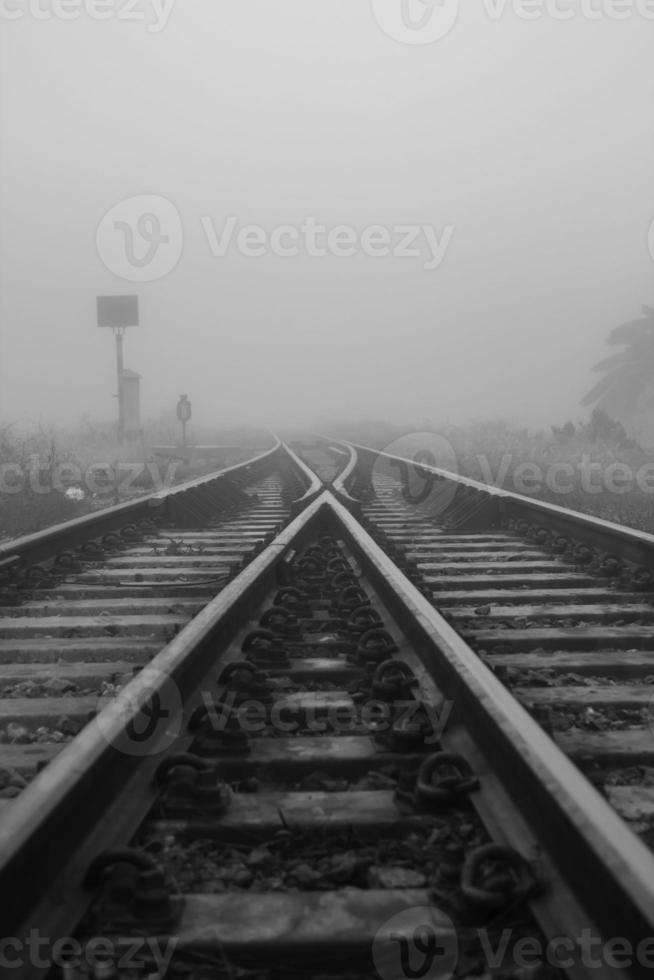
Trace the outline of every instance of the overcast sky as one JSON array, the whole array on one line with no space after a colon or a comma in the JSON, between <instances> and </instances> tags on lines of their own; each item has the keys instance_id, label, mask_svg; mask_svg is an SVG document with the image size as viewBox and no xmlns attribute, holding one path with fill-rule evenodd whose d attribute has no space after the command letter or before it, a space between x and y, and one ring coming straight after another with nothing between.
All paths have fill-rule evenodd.
<instances>
[{"instance_id":1,"label":"overcast sky","mask_svg":"<svg viewBox=\"0 0 654 980\"><path fill-rule=\"evenodd\" d=\"M648 232L654 213L652 40L654 25L634 4L626 21L612 19L608 0L599 19L588 18L589 5L559 0L560 9L575 8L572 19L522 19L509 3L499 19L480 3L467 3L446 35L434 40L401 22L401 0L181 0L148 0L130 12L125 0L103 0L103 18L82 0L64 0L72 20L64 20L55 0L1 0L2 334L1 414L4 420L76 421L83 413L105 420L116 412L112 332L96 328L96 295L138 293L142 326L127 332L125 364L142 374L143 415L154 415L188 391L198 421L307 421L324 413L405 420L503 416L532 425L582 417L577 402L593 381L589 368L603 356L607 331L654 300ZM425 32L454 9L451 0L431 11L418 0L409 16L425 15ZM329 237L310 228L346 226Z\"/></svg>"}]
</instances>

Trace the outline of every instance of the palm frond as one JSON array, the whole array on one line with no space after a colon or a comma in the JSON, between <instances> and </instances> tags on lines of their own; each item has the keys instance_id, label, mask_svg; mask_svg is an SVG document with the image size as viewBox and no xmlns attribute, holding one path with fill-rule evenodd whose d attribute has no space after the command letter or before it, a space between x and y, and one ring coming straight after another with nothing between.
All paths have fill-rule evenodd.
<instances>
[{"instance_id":1,"label":"palm frond","mask_svg":"<svg viewBox=\"0 0 654 980\"><path fill-rule=\"evenodd\" d=\"M633 363L634 357L632 350L631 349L610 356L594 365L592 369L594 371L603 371L616 368L625 365Z\"/></svg>"},{"instance_id":2,"label":"palm frond","mask_svg":"<svg viewBox=\"0 0 654 980\"><path fill-rule=\"evenodd\" d=\"M585 407L593 404L606 395L620 383L620 372L616 371L612 371L599 380L581 400L580 405Z\"/></svg>"},{"instance_id":3,"label":"palm frond","mask_svg":"<svg viewBox=\"0 0 654 980\"><path fill-rule=\"evenodd\" d=\"M654 318L648 317L643 317L626 322L614 328L609 334L607 341L607 345L614 346L621 344L632 344L641 341L645 341L650 342L654 341Z\"/></svg>"}]
</instances>

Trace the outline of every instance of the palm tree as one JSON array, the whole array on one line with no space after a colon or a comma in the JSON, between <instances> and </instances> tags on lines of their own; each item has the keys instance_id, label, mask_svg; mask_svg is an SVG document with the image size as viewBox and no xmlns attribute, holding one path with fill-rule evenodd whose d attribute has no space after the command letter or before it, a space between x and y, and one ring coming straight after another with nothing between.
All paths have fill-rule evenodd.
<instances>
[{"instance_id":1,"label":"palm tree","mask_svg":"<svg viewBox=\"0 0 654 980\"><path fill-rule=\"evenodd\" d=\"M581 406L595 405L606 412L612 417L620 420L633 429L639 417L654 404L654 309L643 305L643 314L640 318L629 321L613 329L607 339L607 345L614 347L623 347L620 351L594 365L593 371L604 372L603 376L581 400Z\"/></svg>"}]
</instances>

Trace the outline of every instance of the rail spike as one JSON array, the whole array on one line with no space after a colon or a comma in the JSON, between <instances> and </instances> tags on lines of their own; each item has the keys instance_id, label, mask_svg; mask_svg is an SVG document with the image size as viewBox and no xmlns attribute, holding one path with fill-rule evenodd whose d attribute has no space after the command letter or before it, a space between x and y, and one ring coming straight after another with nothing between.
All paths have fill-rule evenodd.
<instances>
[{"instance_id":1,"label":"rail spike","mask_svg":"<svg viewBox=\"0 0 654 980\"><path fill-rule=\"evenodd\" d=\"M431 755L421 763L416 780L415 797L417 802L432 805L448 803L470 793L479 788L479 781L468 761L458 753L441 751Z\"/></svg>"},{"instance_id":2,"label":"rail spike","mask_svg":"<svg viewBox=\"0 0 654 980\"><path fill-rule=\"evenodd\" d=\"M540 888L540 884L532 866L521 854L514 849L497 844L490 843L476 848L467 854L461 872L461 892L470 905L481 909L498 910L521 903Z\"/></svg>"},{"instance_id":3,"label":"rail spike","mask_svg":"<svg viewBox=\"0 0 654 980\"><path fill-rule=\"evenodd\" d=\"M102 852L90 865L86 874L85 883L88 888L98 888L100 892L94 907L94 915L99 922L108 921L124 928L173 928L183 911L184 901L180 896L171 896L162 868L151 857L140 850L124 847Z\"/></svg>"}]
</instances>

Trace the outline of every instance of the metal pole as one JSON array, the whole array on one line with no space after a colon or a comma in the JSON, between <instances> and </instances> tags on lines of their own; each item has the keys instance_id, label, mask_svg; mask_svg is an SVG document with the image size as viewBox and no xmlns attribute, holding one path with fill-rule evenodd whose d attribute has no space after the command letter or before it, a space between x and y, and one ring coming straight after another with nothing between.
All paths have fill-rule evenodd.
<instances>
[{"instance_id":1,"label":"metal pole","mask_svg":"<svg viewBox=\"0 0 654 980\"><path fill-rule=\"evenodd\" d=\"M117 390L118 404L118 443L124 442L124 408L123 385L123 331L118 327L114 332L116 339Z\"/></svg>"}]
</instances>

